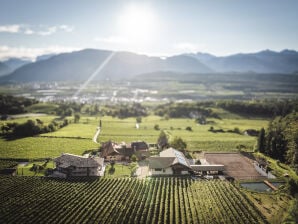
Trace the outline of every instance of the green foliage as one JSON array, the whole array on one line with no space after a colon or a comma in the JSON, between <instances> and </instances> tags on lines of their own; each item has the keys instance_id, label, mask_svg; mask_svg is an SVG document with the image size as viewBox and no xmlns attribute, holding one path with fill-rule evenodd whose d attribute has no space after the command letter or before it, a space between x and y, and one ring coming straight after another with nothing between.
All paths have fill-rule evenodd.
<instances>
[{"instance_id":1,"label":"green foliage","mask_svg":"<svg viewBox=\"0 0 298 224\"><path fill-rule=\"evenodd\" d=\"M78 178L65 181L35 177L0 177L0 195L2 200L0 206L2 223L18 223L21 219L23 223L39 223L43 220L52 223L56 222L69 223L149 223L174 223L265 223L265 219L246 197L235 187L228 182L220 181L193 181L187 178L153 178L146 180L139 180L135 178L106 178L94 179ZM116 167L114 175L119 168Z\"/></svg>"},{"instance_id":2,"label":"green foliage","mask_svg":"<svg viewBox=\"0 0 298 224\"><path fill-rule=\"evenodd\" d=\"M18 164L19 163L15 160L8 160L0 159L0 170L4 170L3 169L16 167Z\"/></svg>"},{"instance_id":3,"label":"green foliage","mask_svg":"<svg viewBox=\"0 0 298 224\"><path fill-rule=\"evenodd\" d=\"M148 109L139 103L131 103L133 104L128 104L110 105L106 105L104 106L106 107L102 108L101 113L104 115L115 117L117 117L121 119L131 117L138 117L147 116L148 114Z\"/></svg>"},{"instance_id":4,"label":"green foliage","mask_svg":"<svg viewBox=\"0 0 298 224\"><path fill-rule=\"evenodd\" d=\"M278 117L273 120L269 125L266 134L265 140L261 141L259 136L260 145L261 143L264 145L264 153L272 157L281 161L281 162L285 162L294 166L298 165L298 116L296 113L292 113L284 117Z\"/></svg>"},{"instance_id":5,"label":"green foliage","mask_svg":"<svg viewBox=\"0 0 298 224\"><path fill-rule=\"evenodd\" d=\"M137 124L138 123L141 123L142 121L142 117L138 116L136 119Z\"/></svg>"},{"instance_id":6,"label":"green foliage","mask_svg":"<svg viewBox=\"0 0 298 224\"><path fill-rule=\"evenodd\" d=\"M264 153L265 149L265 130L263 127L260 131L259 136L258 134L257 147L257 151L262 152L260 153Z\"/></svg>"},{"instance_id":7,"label":"green foliage","mask_svg":"<svg viewBox=\"0 0 298 224\"><path fill-rule=\"evenodd\" d=\"M165 131L161 131L158 137L157 142L158 147L162 149L167 147L169 142L167 134L166 135Z\"/></svg>"},{"instance_id":8,"label":"green foliage","mask_svg":"<svg viewBox=\"0 0 298 224\"><path fill-rule=\"evenodd\" d=\"M131 161L134 162L138 161L137 160L137 157L134 153L131 157Z\"/></svg>"},{"instance_id":9,"label":"green foliage","mask_svg":"<svg viewBox=\"0 0 298 224\"><path fill-rule=\"evenodd\" d=\"M184 129L188 131L193 131L192 128L193 127L188 126Z\"/></svg>"},{"instance_id":10,"label":"green foliage","mask_svg":"<svg viewBox=\"0 0 298 224\"><path fill-rule=\"evenodd\" d=\"M203 103L171 103L173 102L166 104L157 106L155 110L154 111L155 114L159 116L166 116L172 118L180 118L185 117L190 118L211 117L218 118L217 114L213 113L214 112L210 109L206 109L206 104L209 105L213 104L209 102Z\"/></svg>"},{"instance_id":11,"label":"green foliage","mask_svg":"<svg viewBox=\"0 0 298 224\"><path fill-rule=\"evenodd\" d=\"M34 120L30 119L28 120L24 123L15 123L17 122L11 123L6 123L2 125L1 126L1 133L8 138L16 138L33 136L44 133L53 132L59 129L68 125L68 120L66 119L63 120L59 119L55 119L50 122L52 123L47 124L45 123L41 120L37 118L37 119Z\"/></svg>"},{"instance_id":12,"label":"green foliage","mask_svg":"<svg viewBox=\"0 0 298 224\"><path fill-rule=\"evenodd\" d=\"M154 129L158 131L159 129L160 131L160 128L158 124L155 124L154 127Z\"/></svg>"},{"instance_id":13,"label":"green foliage","mask_svg":"<svg viewBox=\"0 0 298 224\"><path fill-rule=\"evenodd\" d=\"M230 100L232 101L222 101L218 103L218 106L222 107L222 108L231 112L250 116L266 116L270 117L279 116L284 116L290 113L294 110L298 110L298 105L297 101L293 100L285 100L281 101L273 100L266 100L250 102L240 101Z\"/></svg>"},{"instance_id":14,"label":"green foliage","mask_svg":"<svg viewBox=\"0 0 298 224\"><path fill-rule=\"evenodd\" d=\"M79 123L80 118L80 114L76 113L74 116L74 123Z\"/></svg>"},{"instance_id":15,"label":"green foliage","mask_svg":"<svg viewBox=\"0 0 298 224\"><path fill-rule=\"evenodd\" d=\"M19 114L27 112L25 108L34 104L38 103L38 101L34 99L30 99L22 97L16 97L9 95L4 95L0 94L0 114Z\"/></svg>"},{"instance_id":16,"label":"green foliage","mask_svg":"<svg viewBox=\"0 0 298 224\"><path fill-rule=\"evenodd\" d=\"M176 137L170 142L170 146L175 149L183 151L187 148L187 143L180 137Z\"/></svg>"}]
</instances>

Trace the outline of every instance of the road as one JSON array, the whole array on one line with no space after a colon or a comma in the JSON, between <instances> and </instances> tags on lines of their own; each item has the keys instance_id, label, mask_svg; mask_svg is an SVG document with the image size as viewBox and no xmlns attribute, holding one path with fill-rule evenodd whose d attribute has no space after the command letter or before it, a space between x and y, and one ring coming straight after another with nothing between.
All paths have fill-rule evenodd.
<instances>
[{"instance_id":1,"label":"road","mask_svg":"<svg viewBox=\"0 0 298 224\"><path fill-rule=\"evenodd\" d=\"M98 135L100 134L101 128L99 127L97 127L97 131L94 136L93 138L93 142L98 143L96 144L100 144L97 142Z\"/></svg>"}]
</instances>

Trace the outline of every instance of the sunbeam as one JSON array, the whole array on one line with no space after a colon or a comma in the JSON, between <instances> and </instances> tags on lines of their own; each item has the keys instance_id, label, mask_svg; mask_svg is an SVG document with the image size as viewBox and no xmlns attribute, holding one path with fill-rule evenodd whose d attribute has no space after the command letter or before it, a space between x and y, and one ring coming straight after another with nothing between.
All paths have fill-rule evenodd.
<instances>
[{"instance_id":1,"label":"sunbeam","mask_svg":"<svg viewBox=\"0 0 298 224\"><path fill-rule=\"evenodd\" d=\"M98 66L98 67L84 83L77 91L73 96L72 98L77 98L79 94L80 94L82 90L86 88L86 87L90 82L91 81L92 81L97 74L100 73L103 69L109 62L112 58L114 56L115 52L111 52L111 54L103 61L101 65Z\"/></svg>"}]
</instances>

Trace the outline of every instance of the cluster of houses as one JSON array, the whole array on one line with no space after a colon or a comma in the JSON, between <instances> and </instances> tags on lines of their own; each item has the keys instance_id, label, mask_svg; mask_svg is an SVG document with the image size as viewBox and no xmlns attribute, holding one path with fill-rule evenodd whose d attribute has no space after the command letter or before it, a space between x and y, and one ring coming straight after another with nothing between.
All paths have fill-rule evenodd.
<instances>
[{"instance_id":1,"label":"cluster of houses","mask_svg":"<svg viewBox=\"0 0 298 224\"><path fill-rule=\"evenodd\" d=\"M99 157L97 156L80 156L67 153L63 153L60 157L54 159L55 165L56 163L56 168L53 173L53 176L65 178L67 177L80 176L104 176L104 162L110 162L112 161L117 162L130 161L133 154L140 160L147 158L150 156L149 148L147 143L143 141L137 141L130 144L122 143L118 144L111 141L109 141L102 144Z\"/></svg>"},{"instance_id":2,"label":"cluster of houses","mask_svg":"<svg viewBox=\"0 0 298 224\"><path fill-rule=\"evenodd\" d=\"M172 148L165 149L160 152L159 155L151 156L150 155L149 147L147 143L143 141L132 142L131 144L121 143L119 144L109 141L102 144L99 157L81 156L65 153L64 153L59 157L54 159L56 166L53 175L59 177L65 178L75 176L103 176L105 167L103 162L128 162L134 154L139 160L148 159L149 171L148 175L156 176L157 175L188 175L195 172L204 172L211 171L220 172L224 170L224 165L208 165L210 164L197 165L191 164L182 152Z\"/></svg>"}]
</instances>

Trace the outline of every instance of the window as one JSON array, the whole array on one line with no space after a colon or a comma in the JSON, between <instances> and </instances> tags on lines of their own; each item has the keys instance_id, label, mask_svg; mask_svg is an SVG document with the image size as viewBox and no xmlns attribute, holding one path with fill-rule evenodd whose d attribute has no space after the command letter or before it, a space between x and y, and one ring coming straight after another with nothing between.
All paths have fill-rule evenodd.
<instances>
[{"instance_id":1,"label":"window","mask_svg":"<svg viewBox=\"0 0 298 224\"><path fill-rule=\"evenodd\" d=\"M153 170L158 171L162 171L162 169L160 168L156 168Z\"/></svg>"}]
</instances>

